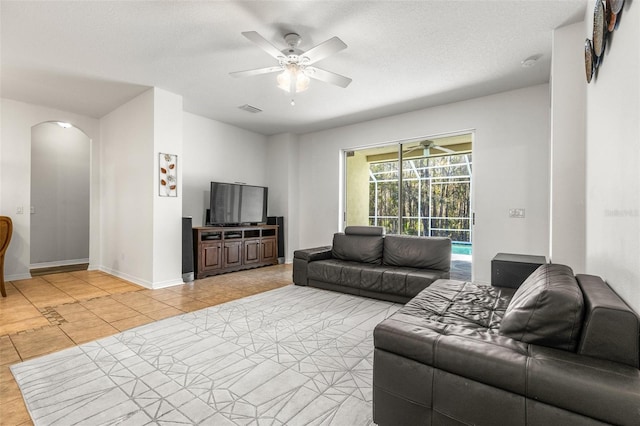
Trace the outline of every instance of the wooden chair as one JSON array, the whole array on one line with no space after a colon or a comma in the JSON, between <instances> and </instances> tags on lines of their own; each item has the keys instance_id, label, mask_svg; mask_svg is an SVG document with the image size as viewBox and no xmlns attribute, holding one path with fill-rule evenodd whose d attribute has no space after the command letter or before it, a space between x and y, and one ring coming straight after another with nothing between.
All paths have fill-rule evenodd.
<instances>
[{"instance_id":1,"label":"wooden chair","mask_svg":"<svg viewBox=\"0 0 640 426\"><path fill-rule=\"evenodd\" d=\"M6 297L6 292L4 282L4 257L10 242L12 234L13 225L10 217L4 216L0 216L0 292L2 297Z\"/></svg>"}]
</instances>

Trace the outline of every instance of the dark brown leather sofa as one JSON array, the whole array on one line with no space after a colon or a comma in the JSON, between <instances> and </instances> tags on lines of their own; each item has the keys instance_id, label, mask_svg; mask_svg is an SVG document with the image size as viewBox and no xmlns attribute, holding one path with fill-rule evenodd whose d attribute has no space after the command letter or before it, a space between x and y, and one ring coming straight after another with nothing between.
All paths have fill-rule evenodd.
<instances>
[{"instance_id":1,"label":"dark brown leather sofa","mask_svg":"<svg viewBox=\"0 0 640 426\"><path fill-rule=\"evenodd\" d=\"M436 280L443 278L449 278L451 258L451 242L450 238L389 235L385 236L382 227L348 226L343 233L334 234L332 246L328 246L295 251L293 265L293 282L298 285L315 287L396 302L406 303Z\"/></svg>"},{"instance_id":2,"label":"dark brown leather sofa","mask_svg":"<svg viewBox=\"0 0 640 426\"><path fill-rule=\"evenodd\" d=\"M600 425L605 424L640 425L640 381L639 318L598 276L574 274L568 266L548 264L539 267L517 290L450 280L438 280L377 327L374 332L373 398L374 422L381 426L390 425Z\"/></svg>"}]
</instances>

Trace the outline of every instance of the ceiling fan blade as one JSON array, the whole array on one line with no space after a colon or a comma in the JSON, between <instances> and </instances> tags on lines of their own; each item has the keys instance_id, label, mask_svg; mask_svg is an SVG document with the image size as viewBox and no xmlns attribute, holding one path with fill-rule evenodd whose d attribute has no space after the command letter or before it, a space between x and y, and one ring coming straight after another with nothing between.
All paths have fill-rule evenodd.
<instances>
[{"instance_id":1,"label":"ceiling fan blade","mask_svg":"<svg viewBox=\"0 0 640 426\"><path fill-rule=\"evenodd\" d=\"M343 88L345 88L351 83L352 79L338 74L315 67L307 67L305 70L305 74L309 77L318 80L333 84Z\"/></svg>"},{"instance_id":2,"label":"ceiling fan blade","mask_svg":"<svg viewBox=\"0 0 640 426\"><path fill-rule=\"evenodd\" d=\"M284 57L281 51L279 50L262 36L258 33L254 31L250 31L246 32L242 32L242 35L257 45L268 54L277 59Z\"/></svg>"},{"instance_id":3,"label":"ceiling fan blade","mask_svg":"<svg viewBox=\"0 0 640 426\"><path fill-rule=\"evenodd\" d=\"M404 155L410 154L417 151L422 151L426 148L425 147L418 145L420 146L414 146L407 150L403 150L402 153Z\"/></svg>"},{"instance_id":4,"label":"ceiling fan blade","mask_svg":"<svg viewBox=\"0 0 640 426\"><path fill-rule=\"evenodd\" d=\"M332 37L332 38L310 49L303 54L303 56L308 58L309 60L308 64L312 64L333 54L337 52L346 48L347 46L342 40L337 37Z\"/></svg>"},{"instance_id":5,"label":"ceiling fan blade","mask_svg":"<svg viewBox=\"0 0 640 426\"><path fill-rule=\"evenodd\" d=\"M443 152L451 154L455 154L457 152L453 150L452 149L437 145L436 146L435 144L430 147L436 149L437 149Z\"/></svg>"},{"instance_id":6,"label":"ceiling fan blade","mask_svg":"<svg viewBox=\"0 0 640 426\"><path fill-rule=\"evenodd\" d=\"M274 66L270 67L234 72L228 73L234 77L243 77L252 76L271 73L282 71L282 67L278 66Z\"/></svg>"}]
</instances>

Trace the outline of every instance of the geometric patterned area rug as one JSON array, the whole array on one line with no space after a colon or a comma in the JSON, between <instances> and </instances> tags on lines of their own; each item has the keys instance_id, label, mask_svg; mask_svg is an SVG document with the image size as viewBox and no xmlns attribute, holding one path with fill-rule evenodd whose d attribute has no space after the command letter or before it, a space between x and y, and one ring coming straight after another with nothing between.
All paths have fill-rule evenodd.
<instances>
[{"instance_id":1,"label":"geometric patterned area rug","mask_svg":"<svg viewBox=\"0 0 640 426\"><path fill-rule=\"evenodd\" d=\"M144 425L148 424L269 425L372 425L372 392L373 332L374 326L399 309L402 305L307 287L290 286L159 321L92 342L11 366L35 425Z\"/></svg>"}]
</instances>

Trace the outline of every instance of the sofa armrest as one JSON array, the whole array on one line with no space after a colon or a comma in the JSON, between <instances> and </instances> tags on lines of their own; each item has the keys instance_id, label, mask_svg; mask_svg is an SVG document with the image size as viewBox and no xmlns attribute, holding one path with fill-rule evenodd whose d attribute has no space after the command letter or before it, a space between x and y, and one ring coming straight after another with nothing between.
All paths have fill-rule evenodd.
<instances>
[{"instance_id":1,"label":"sofa armrest","mask_svg":"<svg viewBox=\"0 0 640 426\"><path fill-rule=\"evenodd\" d=\"M293 280L296 285L304 286L308 285L307 267L309 262L328 259L332 258L331 246L323 246L314 248L304 249L294 251L293 268Z\"/></svg>"},{"instance_id":2,"label":"sofa armrest","mask_svg":"<svg viewBox=\"0 0 640 426\"><path fill-rule=\"evenodd\" d=\"M298 250L294 251L294 259L299 259L308 261L323 260L333 258L331 253L332 247L330 246L324 246L318 247Z\"/></svg>"},{"instance_id":3,"label":"sofa armrest","mask_svg":"<svg viewBox=\"0 0 640 426\"><path fill-rule=\"evenodd\" d=\"M585 308L584 324L582 328L582 334L577 352L580 354L621 363L640 369L640 319L622 299L599 277L590 275L578 274L576 278L584 296Z\"/></svg>"}]
</instances>

